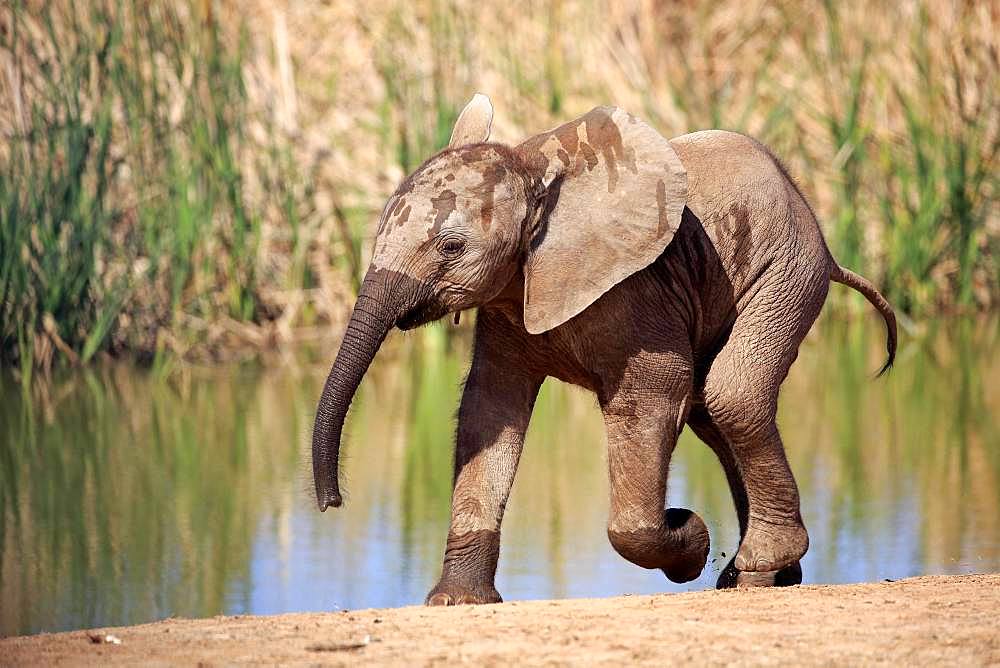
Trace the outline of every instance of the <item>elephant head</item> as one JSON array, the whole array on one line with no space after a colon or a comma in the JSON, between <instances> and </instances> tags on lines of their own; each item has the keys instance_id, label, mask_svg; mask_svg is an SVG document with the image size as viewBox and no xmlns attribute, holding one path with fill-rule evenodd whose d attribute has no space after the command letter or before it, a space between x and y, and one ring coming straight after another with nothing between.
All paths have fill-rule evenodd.
<instances>
[{"instance_id":1,"label":"elephant head","mask_svg":"<svg viewBox=\"0 0 1000 668\"><path fill-rule=\"evenodd\" d=\"M457 118L449 145L406 178L390 198L379 219L373 256L317 409L312 442L315 489L320 510L343 504L338 482L338 460L342 426L355 391L385 337L394 326L406 330L492 301L520 271L524 281L524 326L530 334L542 334L576 316L621 280L651 264L664 250L679 225L687 190L686 173L669 142L646 124L618 108L603 107L513 147L488 142L494 112L488 98L477 94Z\"/></svg>"}]
</instances>

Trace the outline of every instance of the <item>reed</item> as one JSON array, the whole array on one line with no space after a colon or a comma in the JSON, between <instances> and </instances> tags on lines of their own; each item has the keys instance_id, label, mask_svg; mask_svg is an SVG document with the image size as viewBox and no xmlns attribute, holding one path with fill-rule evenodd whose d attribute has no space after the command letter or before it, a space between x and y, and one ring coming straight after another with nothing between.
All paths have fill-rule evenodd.
<instances>
[{"instance_id":1,"label":"reed","mask_svg":"<svg viewBox=\"0 0 1000 668\"><path fill-rule=\"evenodd\" d=\"M902 4L766 1L701 3L541 1L526 10L511 3L456 0L317 5L258 0L237 5L219 0L97 0L88 3L16 1L0 10L0 159L0 357L26 374L62 359L81 363L104 351L154 358L211 358L337 328L347 313L371 248L372 222L399 179L445 143L460 106L476 89L490 93L497 109L494 138L511 142L609 101L641 114L669 136L712 126L748 132L774 147L813 203L838 261L871 277L911 320L942 311L994 308L1000 301L1000 223L996 161L1000 143L1000 20L987 4L918 0ZM838 312L859 301L837 291L832 299Z\"/></svg>"},{"instance_id":2,"label":"reed","mask_svg":"<svg viewBox=\"0 0 1000 668\"><path fill-rule=\"evenodd\" d=\"M4 161L0 187L0 330L4 353L15 347L25 368L30 369L38 356L43 358L56 350L74 358L80 350L86 362L107 334L113 309L96 303L94 292L101 292L109 306L117 301L117 284L95 285L98 268L98 254L111 213L105 200L110 182L111 108L105 103L88 109L83 99L82 82L101 81L108 69L108 52L119 36L111 30L99 40L90 35L49 55L51 65L40 72L40 78L32 83L49 104L34 103L26 107L20 95L12 101L20 132L15 136ZM15 68L19 57L30 57L37 52L34 44L26 41L27 49L16 49L25 26L16 20L3 34ZM53 38L57 30L50 15L33 28ZM31 122L46 114L46 127L39 128Z\"/></svg>"},{"instance_id":3,"label":"reed","mask_svg":"<svg viewBox=\"0 0 1000 668\"><path fill-rule=\"evenodd\" d=\"M240 28L226 30L210 3L107 1L101 2L14 3L0 15L8 113L3 114L3 168L0 174L0 357L28 376L35 367L48 371L58 358L83 364L100 351L131 352L150 359L167 354L208 354L230 347L261 345L268 335L259 324L274 321L292 299L279 291L315 287L306 263L312 230L302 228L301 179L275 115L251 106L247 89L247 33Z\"/></svg>"}]
</instances>

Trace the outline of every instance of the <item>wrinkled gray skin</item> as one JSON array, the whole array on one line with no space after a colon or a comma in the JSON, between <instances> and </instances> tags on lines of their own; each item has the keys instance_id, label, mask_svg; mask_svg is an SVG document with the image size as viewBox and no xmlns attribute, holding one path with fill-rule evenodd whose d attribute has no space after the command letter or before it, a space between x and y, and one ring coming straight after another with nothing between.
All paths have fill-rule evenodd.
<instances>
[{"instance_id":1,"label":"wrinkled gray skin","mask_svg":"<svg viewBox=\"0 0 1000 668\"><path fill-rule=\"evenodd\" d=\"M512 148L487 142L493 107L478 94L458 119L450 147L431 158L400 186L381 215L373 259L318 406L313 439L314 483L320 509L339 505L338 456L343 422L354 393L385 336L394 327L409 329L468 308L478 308L473 357L459 412L451 522L441 579L426 598L429 604L500 602L494 583L501 522L539 385L549 376L592 390L599 400L607 430L610 489L609 540L623 557L644 568L660 568L676 583L696 579L705 565L710 541L703 521L690 510L664 509L669 461L680 431L686 423L716 453L726 473L740 522L740 549L719 578L719 586L789 584L802 580L798 562L809 546L796 487L775 421L779 388L825 300L831 279L861 291L886 319L889 366L895 351L895 321L890 306L866 280L840 267L831 257L809 205L772 155L756 141L732 132L702 131L667 141L639 120L615 108L601 108Z\"/></svg>"}]
</instances>

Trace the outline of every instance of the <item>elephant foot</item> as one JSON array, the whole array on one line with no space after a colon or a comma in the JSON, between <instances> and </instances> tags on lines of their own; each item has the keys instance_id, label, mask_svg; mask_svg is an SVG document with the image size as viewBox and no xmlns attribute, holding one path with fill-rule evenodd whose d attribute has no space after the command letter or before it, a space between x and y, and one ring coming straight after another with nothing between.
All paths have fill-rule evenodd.
<instances>
[{"instance_id":1,"label":"elephant foot","mask_svg":"<svg viewBox=\"0 0 1000 668\"><path fill-rule=\"evenodd\" d=\"M797 561L777 571L753 572L742 572L735 567L735 557L727 565L720 574L716 585L717 589L745 588L754 587L781 587L801 584L802 579L802 570L799 562Z\"/></svg>"},{"instance_id":2,"label":"elephant foot","mask_svg":"<svg viewBox=\"0 0 1000 668\"><path fill-rule=\"evenodd\" d=\"M668 508L665 512L665 524L674 535L684 537L684 550L682 554L674 555L671 564L662 568L663 573L674 583L683 583L691 581L699 577L707 562L710 546L710 539L707 527L699 516L691 511L679 508Z\"/></svg>"},{"instance_id":3,"label":"elephant foot","mask_svg":"<svg viewBox=\"0 0 1000 668\"><path fill-rule=\"evenodd\" d=\"M483 586L468 586L442 581L430 591L425 601L426 606L443 606L498 603L502 602L502 598L493 585Z\"/></svg>"},{"instance_id":4,"label":"elephant foot","mask_svg":"<svg viewBox=\"0 0 1000 668\"><path fill-rule=\"evenodd\" d=\"M425 603L430 606L498 603L503 601L494 584L500 544L500 535L497 531L476 530L463 533L450 532L447 540L442 574L438 583L426 597Z\"/></svg>"},{"instance_id":5,"label":"elephant foot","mask_svg":"<svg viewBox=\"0 0 1000 668\"><path fill-rule=\"evenodd\" d=\"M806 553L809 543L808 534L802 523L790 524L771 524L760 521L754 522L752 518L733 562L736 569L741 572L776 572L797 562Z\"/></svg>"},{"instance_id":6,"label":"elephant foot","mask_svg":"<svg viewBox=\"0 0 1000 668\"><path fill-rule=\"evenodd\" d=\"M688 509L670 508L664 511L664 524L656 527L644 527L628 530L617 528L608 530L608 537L613 547L622 557L639 566L649 569L658 568L673 582L682 583L697 579L704 567L708 558L710 539L708 530L701 517Z\"/></svg>"}]
</instances>

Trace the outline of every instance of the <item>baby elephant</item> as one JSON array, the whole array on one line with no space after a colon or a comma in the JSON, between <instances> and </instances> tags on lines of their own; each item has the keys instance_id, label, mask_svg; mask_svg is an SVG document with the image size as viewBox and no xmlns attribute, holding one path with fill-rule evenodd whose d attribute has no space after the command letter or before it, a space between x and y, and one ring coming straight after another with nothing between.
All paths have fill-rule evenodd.
<instances>
[{"instance_id":1,"label":"baby elephant","mask_svg":"<svg viewBox=\"0 0 1000 668\"><path fill-rule=\"evenodd\" d=\"M488 142L493 112L488 98L477 94L458 117L449 145L406 178L387 203L379 221L373 257L317 409L312 444L314 480L320 510L343 504L338 482L338 458L343 422L353 395L385 336L394 327L406 330L470 308L478 308L473 357L459 412L451 518L441 578L426 599L432 605L499 602L495 585L501 522L537 393L546 376L591 389L598 398L607 430L610 489L609 540L617 552L640 567L661 569L674 582L692 581L704 569L710 537L701 517L687 509L664 509L669 461L682 428L687 424L717 454L729 481L742 533L739 550L720 577L719 586L798 583L809 539L800 514L799 497L775 421L779 390L801 343L823 306L831 279L861 292L883 317L888 331L888 369L896 351L894 311L868 280L838 265L829 252L813 212L792 180L764 146L741 134L710 129L667 140L647 124L619 108L602 107L514 146Z\"/></svg>"}]
</instances>

